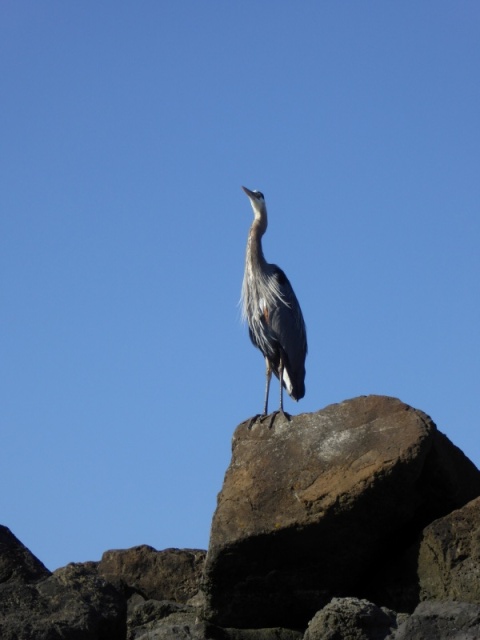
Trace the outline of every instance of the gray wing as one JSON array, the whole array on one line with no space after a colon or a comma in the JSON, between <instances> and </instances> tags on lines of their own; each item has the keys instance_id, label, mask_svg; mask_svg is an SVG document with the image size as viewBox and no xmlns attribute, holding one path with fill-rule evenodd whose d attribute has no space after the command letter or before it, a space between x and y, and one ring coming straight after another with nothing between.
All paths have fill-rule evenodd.
<instances>
[{"instance_id":1,"label":"gray wing","mask_svg":"<svg viewBox=\"0 0 480 640\"><path fill-rule=\"evenodd\" d=\"M278 357L281 356L292 384L292 398L299 401L305 394L305 361L308 350L305 324L299 303L291 285L284 272L273 264L274 272L283 301L278 303L274 308L269 310L268 324L272 336L278 344L279 350Z\"/></svg>"}]
</instances>

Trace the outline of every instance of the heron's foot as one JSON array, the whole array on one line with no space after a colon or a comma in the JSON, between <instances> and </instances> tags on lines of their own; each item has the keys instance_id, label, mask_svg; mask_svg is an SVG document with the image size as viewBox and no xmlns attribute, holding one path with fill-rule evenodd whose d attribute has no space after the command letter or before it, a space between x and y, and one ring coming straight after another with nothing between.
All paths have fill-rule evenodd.
<instances>
[{"instance_id":1,"label":"heron's foot","mask_svg":"<svg viewBox=\"0 0 480 640\"><path fill-rule=\"evenodd\" d=\"M258 421L263 419L263 414L256 414L256 415L252 417L248 420L247 429L250 430L251 430L254 424Z\"/></svg>"},{"instance_id":2,"label":"heron's foot","mask_svg":"<svg viewBox=\"0 0 480 640\"><path fill-rule=\"evenodd\" d=\"M253 425L258 422L263 423L268 420L267 425L268 429L271 429L274 423L276 418L279 414L283 416L287 421L291 422L291 415L286 412L282 410L277 410L269 414L257 414L248 420L247 429L250 430L252 429Z\"/></svg>"},{"instance_id":3,"label":"heron's foot","mask_svg":"<svg viewBox=\"0 0 480 640\"><path fill-rule=\"evenodd\" d=\"M289 421L291 420L291 416L287 413L282 410L277 410L268 415L264 415L260 417L260 421L263 422L268 419L268 428L271 429L274 423L276 418L278 415L282 415L283 417Z\"/></svg>"},{"instance_id":4,"label":"heron's foot","mask_svg":"<svg viewBox=\"0 0 480 640\"><path fill-rule=\"evenodd\" d=\"M268 429L271 429L275 421L276 416L279 414L279 411L275 411L270 414L265 416L264 415L264 419L269 419L268 425Z\"/></svg>"}]
</instances>

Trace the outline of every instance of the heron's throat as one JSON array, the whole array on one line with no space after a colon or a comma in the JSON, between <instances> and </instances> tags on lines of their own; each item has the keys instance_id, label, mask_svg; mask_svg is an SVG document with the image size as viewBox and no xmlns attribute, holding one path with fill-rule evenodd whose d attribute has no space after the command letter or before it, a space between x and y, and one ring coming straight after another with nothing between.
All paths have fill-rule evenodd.
<instances>
[{"instance_id":1,"label":"heron's throat","mask_svg":"<svg viewBox=\"0 0 480 640\"><path fill-rule=\"evenodd\" d=\"M265 265L266 263L263 253L261 239L266 230L267 226L266 216L259 218L255 218L250 230L247 245L246 259L247 265L255 267Z\"/></svg>"}]
</instances>

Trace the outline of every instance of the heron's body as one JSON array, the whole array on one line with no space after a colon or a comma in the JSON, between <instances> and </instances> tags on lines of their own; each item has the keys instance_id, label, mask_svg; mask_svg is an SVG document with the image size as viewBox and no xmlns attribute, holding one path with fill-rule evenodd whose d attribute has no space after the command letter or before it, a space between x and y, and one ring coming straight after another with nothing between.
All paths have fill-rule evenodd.
<instances>
[{"instance_id":1,"label":"heron's body","mask_svg":"<svg viewBox=\"0 0 480 640\"><path fill-rule=\"evenodd\" d=\"M283 385L294 400L300 400L305 394L305 360L307 352L306 330L301 309L292 287L284 272L276 265L267 263L263 255L261 239L267 228L267 213L263 195L259 192L243 188L251 202L255 217L250 230L247 245L245 269L242 291L243 314L248 323L250 337L254 345L259 348L266 360L267 379L265 396L264 415L267 415L269 387L272 372L280 379L280 410L283 411Z\"/></svg>"}]
</instances>

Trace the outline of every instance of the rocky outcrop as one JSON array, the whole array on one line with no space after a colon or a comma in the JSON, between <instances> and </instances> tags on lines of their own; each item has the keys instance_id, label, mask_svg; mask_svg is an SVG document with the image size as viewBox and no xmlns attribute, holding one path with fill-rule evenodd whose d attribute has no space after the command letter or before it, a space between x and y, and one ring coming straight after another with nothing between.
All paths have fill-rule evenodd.
<instances>
[{"instance_id":1,"label":"rocky outcrop","mask_svg":"<svg viewBox=\"0 0 480 640\"><path fill-rule=\"evenodd\" d=\"M289 421L279 415L270 430L258 422L250 429L247 423L240 425L234 435L232 456L213 520L204 578L207 618L219 626L229 626L305 628L308 620L334 596L362 596L374 589L378 595L376 576L390 562L393 548L397 557L411 545L425 526L480 494L480 474L471 462L437 429L429 417L393 398L367 396L333 405L317 413L300 415Z\"/></svg>"},{"instance_id":2,"label":"rocky outcrop","mask_svg":"<svg viewBox=\"0 0 480 640\"><path fill-rule=\"evenodd\" d=\"M51 574L43 565L6 527L1 527L0 562L2 569L0 588L0 639L5 640L90 640L104 640L124 637L126 630L126 603L114 587L96 575L94 563L82 565L69 565Z\"/></svg>"},{"instance_id":3,"label":"rocky outcrop","mask_svg":"<svg viewBox=\"0 0 480 640\"><path fill-rule=\"evenodd\" d=\"M0 525L0 584L17 583L27 583L36 581L51 575L51 573L13 534L7 527Z\"/></svg>"},{"instance_id":4,"label":"rocky outcrop","mask_svg":"<svg viewBox=\"0 0 480 640\"><path fill-rule=\"evenodd\" d=\"M266 424L240 425L234 434L232 458L213 520L209 551L176 548L159 551L147 545L105 552L100 561L71 564L52 573L5 527L0 527L0 639L5 640L310 640L469 640L480 636L480 473L425 414L391 398L371 396L351 400L289 421L278 415L270 429Z\"/></svg>"},{"instance_id":5,"label":"rocky outcrop","mask_svg":"<svg viewBox=\"0 0 480 640\"><path fill-rule=\"evenodd\" d=\"M176 631L197 628L202 632L202 626L197 624L198 611L191 605L182 604L196 594L205 555L204 551L171 549L159 551L145 545L126 550L105 552L100 562L73 563L52 573L5 527L0 527L0 639L8 640L119 640L154 637L180 637Z\"/></svg>"}]
</instances>

